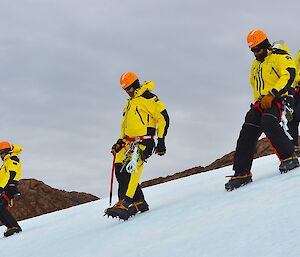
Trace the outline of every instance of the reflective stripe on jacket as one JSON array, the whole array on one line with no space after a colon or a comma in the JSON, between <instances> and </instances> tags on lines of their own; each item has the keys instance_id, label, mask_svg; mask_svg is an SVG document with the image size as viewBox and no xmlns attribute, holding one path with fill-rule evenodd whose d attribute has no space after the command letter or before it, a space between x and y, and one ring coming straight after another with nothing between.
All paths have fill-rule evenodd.
<instances>
[{"instance_id":1,"label":"reflective stripe on jacket","mask_svg":"<svg viewBox=\"0 0 300 257\"><path fill-rule=\"evenodd\" d=\"M167 130L169 125L169 118L167 113L165 104L161 101L158 98L155 94L151 93L155 86L153 81L147 81L137 90L132 98L128 99L125 107L123 111L123 116L121 124L121 133L120 138L122 139L126 136L132 137L143 136L149 134L149 129L155 132L156 131L158 137L163 138L167 134Z\"/></svg>"},{"instance_id":2,"label":"reflective stripe on jacket","mask_svg":"<svg viewBox=\"0 0 300 257\"><path fill-rule=\"evenodd\" d=\"M254 96L254 102L260 100L261 96L269 94L270 92L277 97L285 94L293 84L295 77L295 63L293 58L286 52L282 50L275 49L268 52L268 54L263 61L254 60L252 64L250 75L250 83L252 87Z\"/></svg>"}]
</instances>

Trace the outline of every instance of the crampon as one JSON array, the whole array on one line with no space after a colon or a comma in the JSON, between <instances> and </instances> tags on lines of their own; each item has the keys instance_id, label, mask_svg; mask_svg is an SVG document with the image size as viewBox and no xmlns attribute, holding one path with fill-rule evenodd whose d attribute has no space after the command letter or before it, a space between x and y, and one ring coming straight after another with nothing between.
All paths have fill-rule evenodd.
<instances>
[{"instance_id":1,"label":"crampon","mask_svg":"<svg viewBox=\"0 0 300 257\"><path fill-rule=\"evenodd\" d=\"M134 216L138 213L142 213L148 211L149 209L149 207L145 200L141 201L134 202L128 206L128 204L126 202L122 201L117 202L113 207L107 208L104 212L104 216L115 218L119 218L119 220L123 220L125 221L129 219L130 217Z\"/></svg>"},{"instance_id":2,"label":"crampon","mask_svg":"<svg viewBox=\"0 0 300 257\"><path fill-rule=\"evenodd\" d=\"M230 191L231 191L238 188L246 185L252 182L252 174L251 172L246 175L242 176L226 176L231 178L230 179L225 185L225 190Z\"/></svg>"}]
</instances>

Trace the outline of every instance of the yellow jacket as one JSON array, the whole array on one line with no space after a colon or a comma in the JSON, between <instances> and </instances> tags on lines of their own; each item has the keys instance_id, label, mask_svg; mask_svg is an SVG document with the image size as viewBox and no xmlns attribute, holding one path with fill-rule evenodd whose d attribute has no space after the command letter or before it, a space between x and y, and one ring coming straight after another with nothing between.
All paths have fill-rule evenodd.
<instances>
[{"instance_id":1,"label":"yellow jacket","mask_svg":"<svg viewBox=\"0 0 300 257\"><path fill-rule=\"evenodd\" d=\"M9 182L14 181L19 181L21 177L22 173L22 165L21 160L16 156L22 153L22 147L18 145L14 144L12 144L12 152L6 155L3 160L3 163L0 170L0 186L1 188L5 188Z\"/></svg>"},{"instance_id":2,"label":"yellow jacket","mask_svg":"<svg viewBox=\"0 0 300 257\"><path fill-rule=\"evenodd\" d=\"M300 86L300 51L298 51L298 52L295 59L296 67L296 73L295 86Z\"/></svg>"},{"instance_id":3,"label":"yellow jacket","mask_svg":"<svg viewBox=\"0 0 300 257\"><path fill-rule=\"evenodd\" d=\"M158 138L163 138L167 134L167 130L169 125L169 118L167 113L165 104L161 101L158 98L155 94L151 93L155 86L154 81L147 81L137 90L132 98L128 99L125 107L123 111L123 116L121 124L121 132L120 137L122 140L126 136L130 137L134 137L148 135L155 135L156 131Z\"/></svg>"},{"instance_id":4,"label":"yellow jacket","mask_svg":"<svg viewBox=\"0 0 300 257\"><path fill-rule=\"evenodd\" d=\"M295 77L295 63L292 57L286 52L280 49L274 49L271 51L269 51L267 57L262 61L254 60L252 64L250 75L250 83L252 87L254 96L254 102L259 101L261 97L270 93L276 97L280 97L280 96L285 94L293 84Z\"/></svg>"}]
</instances>

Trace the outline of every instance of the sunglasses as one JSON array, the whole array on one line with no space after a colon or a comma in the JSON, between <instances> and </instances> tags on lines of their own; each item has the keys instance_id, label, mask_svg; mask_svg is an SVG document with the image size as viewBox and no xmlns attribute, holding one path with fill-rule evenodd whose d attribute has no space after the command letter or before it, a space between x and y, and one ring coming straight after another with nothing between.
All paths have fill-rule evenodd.
<instances>
[{"instance_id":1,"label":"sunglasses","mask_svg":"<svg viewBox=\"0 0 300 257\"><path fill-rule=\"evenodd\" d=\"M133 85L131 85L123 90L127 91L130 91L133 87Z\"/></svg>"},{"instance_id":2,"label":"sunglasses","mask_svg":"<svg viewBox=\"0 0 300 257\"><path fill-rule=\"evenodd\" d=\"M251 51L254 53L257 53L258 52L262 49L264 48L260 46L256 46L252 48L251 47Z\"/></svg>"}]
</instances>

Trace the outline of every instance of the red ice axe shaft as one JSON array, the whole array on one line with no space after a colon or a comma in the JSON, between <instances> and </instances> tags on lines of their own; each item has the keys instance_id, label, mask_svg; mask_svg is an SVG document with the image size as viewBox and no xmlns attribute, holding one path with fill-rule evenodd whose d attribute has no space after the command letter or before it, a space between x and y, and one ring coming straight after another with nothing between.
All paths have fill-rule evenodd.
<instances>
[{"instance_id":1,"label":"red ice axe shaft","mask_svg":"<svg viewBox=\"0 0 300 257\"><path fill-rule=\"evenodd\" d=\"M116 153L114 153L113 156L112 169L111 173L110 188L110 193L109 202L109 206L111 206L112 199L113 187L114 172L115 170L115 163Z\"/></svg>"}]
</instances>

